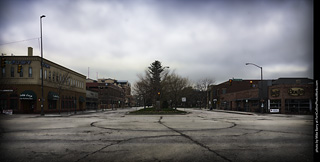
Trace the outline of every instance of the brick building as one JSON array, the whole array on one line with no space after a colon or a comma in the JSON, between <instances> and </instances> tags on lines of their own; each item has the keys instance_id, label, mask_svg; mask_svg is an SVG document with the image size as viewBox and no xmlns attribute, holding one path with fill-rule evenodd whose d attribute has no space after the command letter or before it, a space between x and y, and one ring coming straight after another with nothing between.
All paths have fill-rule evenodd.
<instances>
[{"instance_id":1,"label":"brick building","mask_svg":"<svg viewBox=\"0 0 320 162\"><path fill-rule=\"evenodd\" d=\"M2 110L10 109L15 113L41 113L41 104L40 100L42 97L41 82L42 78L41 65L41 57L37 56L33 56L33 52L31 46L28 49L28 56L1 56L1 60L0 97L0 106ZM44 58L43 61L43 82L44 112L72 111L83 110L85 109L85 98L86 94L85 83L85 76Z\"/></svg>"},{"instance_id":2,"label":"brick building","mask_svg":"<svg viewBox=\"0 0 320 162\"><path fill-rule=\"evenodd\" d=\"M263 83L259 80L253 80L231 79L218 85L213 85L209 87L208 98L208 105L215 109L219 109L239 111L261 112L274 113L292 113L307 114L312 112L312 104L314 91L313 84L313 80L306 78L280 78L276 80L263 80Z\"/></svg>"},{"instance_id":3,"label":"brick building","mask_svg":"<svg viewBox=\"0 0 320 162\"><path fill-rule=\"evenodd\" d=\"M208 100L209 107L211 107L215 109L234 110L245 111L259 111L259 100L260 102L259 93L259 80L249 80L235 79L231 79L218 85L212 85L209 87Z\"/></svg>"},{"instance_id":4,"label":"brick building","mask_svg":"<svg viewBox=\"0 0 320 162\"><path fill-rule=\"evenodd\" d=\"M126 80L117 80L116 83L121 87L122 87L125 93L125 105L126 107L130 107L134 104L132 104L134 100L133 99L132 95L131 94L131 84Z\"/></svg>"},{"instance_id":5,"label":"brick building","mask_svg":"<svg viewBox=\"0 0 320 162\"><path fill-rule=\"evenodd\" d=\"M98 96L98 91L90 90L87 89L86 92L86 109L89 110L98 110L99 101Z\"/></svg>"},{"instance_id":6,"label":"brick building","mask_svg":"<svg viewBox=\"0 0 320 162\"><path fill-rule=\"evenodd\" d=\"M268 91L269 91L268 96L268 106L271 112L290 113L297 113L302 114L311 113L312 111L312 104L314 100L314 92L313 81L312 79L304 78L280 78L277 80L273 81L272 86L269 86Z\"/></svg>"},{"instance_id":7,"label":"brick building","mask_svg":"<svg viewBox=\"0 0 320 162\"><path fill-rule=\"evenodd\" d=\"M125 92L123 88L115 81L117 80L109 79L99 79L97 80L87 79L86 87L88 91L89 90L98 92L98 109L117 108L124 107L125 105Z\"/></svg>"}]
</instances>

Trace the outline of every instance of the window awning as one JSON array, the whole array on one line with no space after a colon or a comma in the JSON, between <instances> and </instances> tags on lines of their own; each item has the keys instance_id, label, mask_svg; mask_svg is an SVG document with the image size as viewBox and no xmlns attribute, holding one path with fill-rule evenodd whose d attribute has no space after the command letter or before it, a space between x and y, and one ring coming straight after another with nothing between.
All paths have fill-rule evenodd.
<instances>
[{"instance_id":1,"label":"window awning","mask_svg":"<svg viewBox=\"0 0 320 162\"><path fill-rule=\"evenodd\" d=\"M31 90L27 90L23 91L20 95L20 100L36 100L37 98L36 93Z\"/></svg>"},{"instance_id":2,"label":"window awning","mask_svg":"<svg viewBox=\"0 0 320 162\"><path fill-rule=\"evenodd\" d=\"M49 90L48 96L48 100L59 100L59 96L58 93L50 91Z\"/></svg>"},{"instance_id":3,"label":"window awning","mask_svg":"<svg viewBox=\"0 0 320 162\"><path fill-rule=\"evenodd\" d=\"M82 96L79 97L79 102L85 102L85 98Z\"/></svg>"}]
</instances>

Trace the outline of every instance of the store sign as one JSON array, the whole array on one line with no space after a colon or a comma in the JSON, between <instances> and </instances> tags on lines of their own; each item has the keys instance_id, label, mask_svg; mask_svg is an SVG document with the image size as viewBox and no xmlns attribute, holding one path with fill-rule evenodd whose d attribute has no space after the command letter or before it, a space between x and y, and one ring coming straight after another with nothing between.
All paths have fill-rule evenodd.
<instances>
[{"instance_id":1,"label":"store sign","mask_svg":"<svg viewBox=\"0 0 320 162\"><path fill-rule=\"evenodd\" d=\"M59 100L59 95L55 92L50 91L48 94L48 100Z\"/></svg>"},{"instance_id":2,"label":"store sign","mask_svg":"<svg viewBox=\"0 0 320 162\"><path fill-rule=\"evenodd\" d=\"M20 100L36 100L36 98L37 98L35 93L34 92L30 90L27 90L23 92L20 94Z\"/></svg>"},{"instance_id":3,"label":"store sign","mask_svg":"<svg viewBox=\"0 0 320 162\"><path fill-rule=\"evenodd\" d=\"M302 88L291 88L288 90L288 94L292 96L300 96L304 95L304 89Z\"/></svg>"},{"instance_id":4,"label":"store sign","mask_svg":"<svg viewBox=\"0 0 320 162\"><path fill-rule=\"evenodd\" d=\"M47 63L42 63L43 67L48 68L50 68L50 65L46 64Z\"/></svg>"},{"instance_id":5,"label":"store sign","mask_svg":"<svg viewBox=\"0 0 320 162\"><path fill-rule=\"evenodd\" d=\"M14 60L6 62L9 64L21 65L25 65L26 64L30 65L32 61L28 60Z\"/></svg>"},{"instance_id":6,"label":"store sign","mask_svg":"<svg viewBox=\"0 0 320 162\"><path fill-rule=\"evenodd\" d=\"M280 90L278 89L271 89L271 96L274 97L279 97L280 95Z\"/></svg>"},{"instance_id":7,"label":"store sign","mask_svg":"<svg viewBox=\"0 0 320 162\"><path fill-rule=\"evenodd\" d=\"M9 110L3 110L3 114L10 115L14 114L13 113L12 109L7 109Z\"/></svg>"},{"instance_id":8,"label":"store sign","mask_svg":"<svg viewBox=\"0 0 320 162\"><path fill-rule=\"evenodd\" d=\"M3 89L5 90L0 90L0 92L13 92L13 89Z\"/></svg>"},{"instance_id":9,"label":"store sign","mask_svg":"<svg viewBox=\"0 0 320 162\"><path fill-rule=\"evenodd\" d=\"M270 109L270 113L279 113L279 109Z\"/></svg>"},{"instance_id":10,"label":"store sign","mask_svg":"<svg viewBox=\"0 0 320 162\"><path fill-rule=\"evenodd\" d=\"M6 64L21 65L29 65L33 62L29 60L12 60L10 61L6 61ZM45 63L41 64L44 66L42 67L49 68L50 68L50 65Z\"/></svg>"},{"instance_id":11,"label":"store sign","mask_svg":"<svg viewBox=\"0 0 320 162\"><path fill-rule=\"evenodd\" d=\"M33 100L34 98L32 94L20 94L20 99L27 100Z\"/></svg>"}]
</instances>

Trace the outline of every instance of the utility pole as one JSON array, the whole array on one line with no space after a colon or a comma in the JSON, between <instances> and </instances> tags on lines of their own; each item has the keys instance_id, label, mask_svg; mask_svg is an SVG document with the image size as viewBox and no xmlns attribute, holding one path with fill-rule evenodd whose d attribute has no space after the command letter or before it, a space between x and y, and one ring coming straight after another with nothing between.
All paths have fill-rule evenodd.
<instances>
[{"instance_id":1,"label":"utility pole","mask_svg":"<svg viewBox=\"0 0 320 162\"><path fill-rule=\"evenodd\" d=\"M42 18L46 17L47 16L43 15L41 16L40 17L40 27L41 43L41 116L44 116L44 97L43 82L44 75L42 74L44 74L43 69L43 45L42 30Z\"/></svg>"}]
</instances>

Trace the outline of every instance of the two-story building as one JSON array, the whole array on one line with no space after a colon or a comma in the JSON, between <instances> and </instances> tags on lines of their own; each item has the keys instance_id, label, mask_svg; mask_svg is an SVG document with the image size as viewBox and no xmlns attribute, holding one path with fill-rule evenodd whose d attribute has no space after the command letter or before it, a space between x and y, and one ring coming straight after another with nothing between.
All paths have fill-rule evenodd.
<instances>
[{"instance_id":1,"label":"two-story building","mask_svg":"<svg viewBox=\"0 0 320 162\"><path fill-rule=\"evenodd\" d=\"M43 108L44 112L76 111L83 110L85 109L86 87L86 76L69 69L47 59L43 58L43 74L41 70L41 57L37 56L33 56L33 51L30 46L28 49L28 56L1 56L0 102L0 106L2 110L11 109L15 113L41 113L41 99L43 95ZM42 91L42 78L43 80L43 94Z\"/></svg>"},{"instance_id":2,"label":"two-story building","mask_svg":"<svg viewBox=\"0 0 320 162\"><path fill-rule=\"evenodd\" d=\"M260 102L259 93L259 83L258 85L259 80L251 80L233 79L229 79L229 80L218 85L211 85L208 90L209 90L208 101L209 107L211 107L215 109L234 110L243 111L259 111L259 100Z\"/></svg>"}]
</instances>

